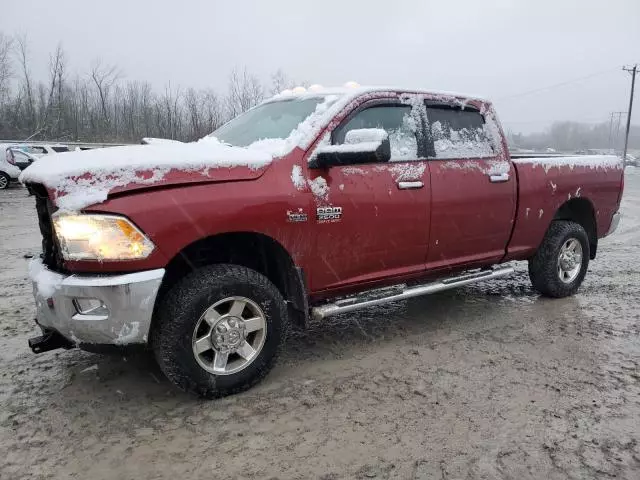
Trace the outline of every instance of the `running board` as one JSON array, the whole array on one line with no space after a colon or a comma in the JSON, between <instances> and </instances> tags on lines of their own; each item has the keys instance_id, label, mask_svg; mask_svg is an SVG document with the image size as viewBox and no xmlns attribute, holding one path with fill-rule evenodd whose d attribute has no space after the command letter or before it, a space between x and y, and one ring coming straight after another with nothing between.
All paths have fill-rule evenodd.
<instances>
[{"instance_id":1,"label":"running board","mask_svg":"<svg viewBox=\"0 0 640 480\"><path fill-rule=\"evenodd\" d=\"M370 292L363 295L342 299L335 302L312 308L311 312L314 319L319 320L333 315L350 312L364 308L434 293L485 280L507 276L514 272L513 267L503 267L494 269L483 270L441 280L435 282L408 288L404 286L392 287L376 292Z\"/></svg>"}]
</instances>

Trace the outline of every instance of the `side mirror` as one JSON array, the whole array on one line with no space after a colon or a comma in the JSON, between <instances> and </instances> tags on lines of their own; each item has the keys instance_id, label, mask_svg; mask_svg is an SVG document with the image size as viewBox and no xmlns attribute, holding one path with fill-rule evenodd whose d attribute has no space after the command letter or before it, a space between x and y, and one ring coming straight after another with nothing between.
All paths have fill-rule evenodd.
<instances>
[{"instance_id":1,"label":"side mirror","mask_svg":"<svg viewBox=\"0 0 640 480\"><path fill-rule=\"evenodd\" d=\"M391 156L390 144L387 132L383 129L356 129L348 132L345 137L345 143L338 145L327 145L319 147L315 152L313 158L308 165L311 168L325 169L334 166L374 163L380 163L389 161Z\"/></svg>"}]
</instances>

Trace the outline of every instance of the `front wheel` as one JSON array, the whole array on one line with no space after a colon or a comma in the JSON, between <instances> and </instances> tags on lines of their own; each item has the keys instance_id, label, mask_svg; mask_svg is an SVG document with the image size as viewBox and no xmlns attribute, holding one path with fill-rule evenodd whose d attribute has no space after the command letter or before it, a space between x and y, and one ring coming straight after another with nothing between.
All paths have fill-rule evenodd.
<instances>
[{"instance_id":1,"label":"front wheel","mask_svg":"<svg viewBox=\"0 0 640 480\"><path fill-rule=\"evenodd\" d=\"M533 287L544 296L555 298L560 298L572 295L576 292L582 283L586 274L590 256L590 250L588 237L583 227L575 222L567 221L554 221L549 228L537 252L529 261L529 274Z\"/></svg>"},{"instance_id":2,"label":"front wheel","mask_svg":"<svg viewBox=\"0 0 640 480\"><path fill-rule=\"evenodd\" d=\"M259 381L268 373L281 349L288 330L288 322L285 303L279 291L266 277L250 269L235 265L213 265L196 270L173 287L159 306L156 321L152 334L152 344L156 358L162 370L169 379L181 389L208 398L220 397L245 390Z\"/></svg>"}]
</instances>

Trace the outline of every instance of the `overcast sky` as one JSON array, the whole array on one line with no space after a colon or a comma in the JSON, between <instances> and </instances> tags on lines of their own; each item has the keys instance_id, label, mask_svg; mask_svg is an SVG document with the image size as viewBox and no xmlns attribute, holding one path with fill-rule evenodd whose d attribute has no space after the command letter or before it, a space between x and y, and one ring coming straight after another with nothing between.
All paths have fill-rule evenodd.
<instances>
[{"instance_id":1,"label":"overcast sky","mask_svg":"<svg viewBox=\"0 0 640 480\"><path fill-rule=\"evenodd\" d=\"M630 76L620 70L623 64L640 62L640 0L402 0L384 1L326 0L311 2L288 0L178 0L109 0L100 2L85 0L0 0L0 32L28 34L34 75L45 76L49 54L60 41L66 51L71 71L86 73L95 57L119 66L126 79L151 81L159 90L166 84L199 87L210 86L224 93L230 69L245 66L267 82L271 73L281 67L292 78L330 86L354 80L362 84L382 84L450 90L479 94L494 100L505 127L526 132L543 128L555 120L608 121L610 111L627 110ZM526 95L522 93L589 76L582 80Z\"/></svg>"}]
</instances>

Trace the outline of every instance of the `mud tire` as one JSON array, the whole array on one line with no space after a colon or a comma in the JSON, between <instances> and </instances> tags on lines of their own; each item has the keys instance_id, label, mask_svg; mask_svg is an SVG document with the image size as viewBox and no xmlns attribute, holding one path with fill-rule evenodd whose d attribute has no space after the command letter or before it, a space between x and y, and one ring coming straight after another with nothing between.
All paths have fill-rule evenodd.
<instances>
[{"instance_id":1,"label":"mud tire","mask_svg":"<svg viewBox=\"0 0 640 480\"><path fill-rule=\"evenodd\" d=\"M562 298L575 294L582 283L587 272L590 255L590 248L587 234L582 226L577 223L570 221L559 220L552 222L537 252L529 261L529 275L534 289L544 296L554 298ZM580 242L582 249L582 260L579 272L575 279L568 283L563 282L558 275L558 260L562 246L572 237Z\"/></svg>"},{"instance_id":2,"label":"mud tire","mask_svg":"<svg viewBox=\"0 0 640 480\"><path fill-rule=\"evenodd\" d=\"M289 328L285 301L278 290L266 277L251 269L236 265L220 264L200 268L188 275L172 288L158 306L151 335L151 344L158 364L169 380L182 390L207 398L216 398L244 391L257 383L268 374L282 350ZM252 300L261 307L266 320L267 332L264 344L257 357L244 369L234 374L226 375L215 375L202 368L196 360L192 347L192 336L197 323L204 311L216 302L229 296L243 296Z\"/></svg>"}]
</instances>

